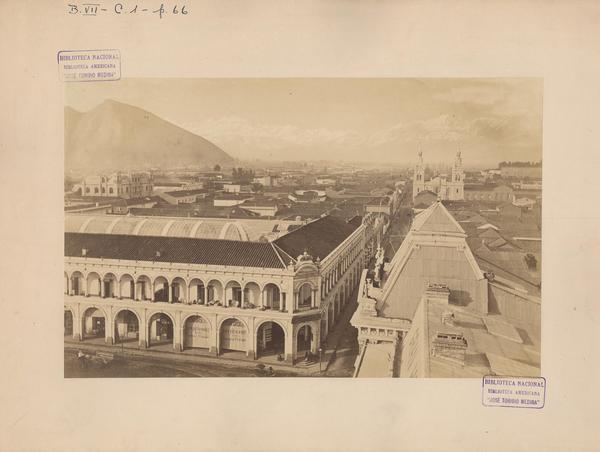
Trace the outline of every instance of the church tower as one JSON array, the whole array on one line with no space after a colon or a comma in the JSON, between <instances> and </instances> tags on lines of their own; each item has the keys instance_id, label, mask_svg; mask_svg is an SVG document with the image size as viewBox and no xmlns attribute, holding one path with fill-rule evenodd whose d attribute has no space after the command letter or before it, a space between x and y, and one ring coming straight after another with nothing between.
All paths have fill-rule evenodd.
<instances>
[{"instance_id":1,"label":"church tower","mask_svg":"<svg viewBox=\"0 0 600 452\"><path fill-rule=\"evenodd\" d=\"M417 194L425 189L424 170L422 151L419 151L418 156L418 161L415 167L413 178L413 201Z\"/></svg>"},{"instance_id":2,"label":"church tower","mask_svg":"<svg viewBox=\"0 0 600 452\"><path fill-rule=\"evenodd\" d=\"M448 199L453 200L464 200L464 173L462 165L462 160L461 153L462 152L458 151L455 158L454 164L452 168L452 177L451 181L448 185L449 190L449 194Z\"/></svg>"}]
</instances>

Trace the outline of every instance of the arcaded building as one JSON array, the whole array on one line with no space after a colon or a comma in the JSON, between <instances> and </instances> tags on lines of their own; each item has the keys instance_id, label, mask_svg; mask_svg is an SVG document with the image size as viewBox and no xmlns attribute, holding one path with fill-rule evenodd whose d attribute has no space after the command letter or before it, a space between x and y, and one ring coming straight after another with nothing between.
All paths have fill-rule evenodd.
<instances>
[{"instance_id":1,"label":"arcaded building","mask_svg":"<svg viewBox=\"0 0 600 452\"><path fill-rule=\"evenodd\" d=\"M152 218L71 215L67 217L65 237L65 334L72 340L93 340L111 344L142 348L159 347L177 352L196 350L209 354L256 359L269 355L292 362L309 351L315 353L335 323L350 294L358 284L360 274L381 239L385 224L381 216L374 214L348 222L329 215L292 228L286 221L246 220L232 222L218 219Z\"/></svg>"}]
</instances>

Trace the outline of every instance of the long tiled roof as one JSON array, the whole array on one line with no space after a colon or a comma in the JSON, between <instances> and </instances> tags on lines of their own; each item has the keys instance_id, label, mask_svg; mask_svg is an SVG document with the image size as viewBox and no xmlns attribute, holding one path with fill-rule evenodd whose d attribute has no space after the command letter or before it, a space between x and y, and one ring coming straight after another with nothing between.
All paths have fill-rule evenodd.
<instances>
[{"instance_id":1,"label":"long tiled roof","mask_svg":"<svg viewBox=\"0 0 600 452\"><path fill-rule=\"evenodd\" d=\"M291 258L271 243L173 237L139 236L111 234L73 233L65 232L65 257L82 257L82 249L86 249L86 258L98 258L195 264L267 268L284 268Z\"/></svg>"},{"instance_id":2,"label":"long tiled roof","mask_svg":"<svg viewBox=\"0 0 600 452\"><path fill-rule=\"evenodd\" d=\"M274 241L274 243L291 256L295 258L302 254L305 251L316 259L317 257L322 260L326 257L361 225L346 222L342 219L332 216L325 216L303 226L285 235Z\"/></svg>"}]
</instances>

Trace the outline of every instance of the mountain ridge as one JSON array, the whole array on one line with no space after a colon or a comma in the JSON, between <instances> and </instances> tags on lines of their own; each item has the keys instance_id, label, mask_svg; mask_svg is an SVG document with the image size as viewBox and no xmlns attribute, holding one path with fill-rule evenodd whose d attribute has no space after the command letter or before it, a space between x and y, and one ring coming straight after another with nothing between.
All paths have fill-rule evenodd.
<instances>
[{"instance_id":1,"label":"mountain ridge","mask_svg":"<svg viewBox=\"0 0 600 452\"><path fill-rule=\"evenodd\" d=\"M80 112L67 105L64 110L65 140L65 169L102 171L124 169L191 167L211 167L215 165L228 166L233 164L233 158L220 148L208 140L141 108L110 99L85 112Z\"/></svg>"}]
</instances>

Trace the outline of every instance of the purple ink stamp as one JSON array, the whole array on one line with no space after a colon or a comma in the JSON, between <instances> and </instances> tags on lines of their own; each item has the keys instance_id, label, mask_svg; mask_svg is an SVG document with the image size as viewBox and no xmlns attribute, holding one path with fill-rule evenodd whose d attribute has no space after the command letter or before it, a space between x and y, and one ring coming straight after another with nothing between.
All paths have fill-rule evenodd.
<instances>
[{"instance_id":1,"label":"purple ink stamp","mask_svg":"<svg viewBox=\"0 0 600 452\"><path fill-rule=\"evenodd\" d=\"M546 380L542 377L491 376L484 376L482 384L482 402L484 406L497 407L506 407L529 408L541 409L545 406L546 384Z\"/></svg>"},{"instance_id":2,"label":"purple ink stamp","mask_svg":"<svg viewBox=\"0 0 600 452\"><path fill-rule=\"evenodd\" d=\"M115 49L104 49L102 50L67 50L58 52L57 58L61 80L67 82L77 82L110 81L119 80L121 76L121 60L120 51Z\"/></svg>"}]
</instances>

